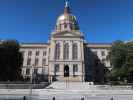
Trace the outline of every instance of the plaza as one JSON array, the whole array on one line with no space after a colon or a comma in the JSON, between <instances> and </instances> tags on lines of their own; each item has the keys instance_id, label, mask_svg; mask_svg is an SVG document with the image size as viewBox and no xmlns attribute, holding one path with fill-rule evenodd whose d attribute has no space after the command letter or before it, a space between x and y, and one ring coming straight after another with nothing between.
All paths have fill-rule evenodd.
<instances>
[{"instance_id":1,"label":"plaza","mask_svg":"<svg viewBox=\"0 0 133 100\"><path fill-rule=\"evenodd\" d=\"M103 87L101 86L95 86L97 85L93 86L93 85L91 86L87 86L91 89L89 90L85 89L87 90L80 88L82 89L72 89L68 87L69 88L55 89L33 89L32 91L32 95L30 95L30 89L0 89L0 100L9 100L7 99L14 100L16 97L16 100L20 100L20 99L22 100L25 95L26 99L26 100L30 100L32 97L32 100L53 100L54 97L55 99L56 100L82 100L80 99L84 98L84 100L111 100L112 96L113 98L113 100L132 100L133 96L133 90L129 88L125 87L125 89L124 90L121 86L121 89L117 90L117 88L111 89L101 88L103 89L97 88L99 87Z\"/></svg>"}]
</instances>

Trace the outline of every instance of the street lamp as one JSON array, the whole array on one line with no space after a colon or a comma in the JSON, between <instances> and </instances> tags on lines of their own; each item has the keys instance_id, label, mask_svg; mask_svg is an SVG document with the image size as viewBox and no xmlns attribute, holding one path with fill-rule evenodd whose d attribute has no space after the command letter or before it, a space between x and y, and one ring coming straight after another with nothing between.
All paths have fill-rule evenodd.
<instances>
[{"instance_id":1,"label":"street lamp","mask_svg":"<svg viewBox=\"0 0 133 100\"><path fill-rule=\"evenodd\" d=\"M33 70L34 66L33 68L34 65L32 65L31 68L31 72L30 85L30 100L32 100L32 86L33 74Z\"/></svg>"}]
</instances>

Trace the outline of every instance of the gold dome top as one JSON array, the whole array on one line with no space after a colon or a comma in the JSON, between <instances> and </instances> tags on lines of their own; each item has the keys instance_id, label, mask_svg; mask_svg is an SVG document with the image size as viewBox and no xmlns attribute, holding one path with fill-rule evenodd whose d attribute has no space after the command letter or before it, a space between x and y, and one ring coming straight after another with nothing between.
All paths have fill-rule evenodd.
<instances>
[{"instance_id":1,"label":"gold dome top","mask_svg":"<svg viewBox=\"0 0 133 100\"><path fill-rule=\"evenodd\" d=\"M78 30L79 29L76 18L75 16L71 14L70 9L68 5L68 3L67 1L64 9L64 14L60 15L57 19L56 26L56 30L60 31L69 30L69 31L72 30Z\"/></svg>"},{"instance_id":2,"label":"gold dome top","mask_svg":"<svg viewBox=\"0 0 133 100\"><path fill-rule=\"evenodd\" d=\"M76 17L74 15L70 14L66 15L67 14L63 14L59 16L57 20L57 24L63 23L65 21L74 22L75 24L76 20Z\"/></svg>"}]
</instances>

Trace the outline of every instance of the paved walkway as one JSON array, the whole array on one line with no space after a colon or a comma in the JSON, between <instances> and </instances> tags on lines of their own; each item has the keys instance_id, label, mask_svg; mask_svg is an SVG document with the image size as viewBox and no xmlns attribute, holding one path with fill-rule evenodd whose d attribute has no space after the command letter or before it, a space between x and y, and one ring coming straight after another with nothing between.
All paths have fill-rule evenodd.
<instances>
[{"instance_id":1,"label":"paved walkway","mask_svg":"<svg viewBox=\"0 0 133 100\"><path fill-rule=\"evenodd\" d=\"M32 95L33 99L31 100L52 100L53 96L54 98L55 96L56 100L81 100L81 98L84 98L84 100L110 100L111 96L112 97L116 98L113 100L133 100L133 90L73 90L67 89L63 90L49 89L37 89L39 90L35 89L37 90L32 90ZM1 98L0 100L2 100L2 98L23 98L21 97L25 96L29 97L31 91L28 89L16 89L18 90L12 89L8 90L4 89L0 89L0 98Z\"/></svg>"},{"instance_id":2,"label":"paved walkway","mask_svg":"<svg viewBox=\"0 0 133 100\"><path fill-rule=\"evenodd\" d=\"M94 85L88 85L88 83L71 83L71 85L69 84L70 85L66 87L65 83L53 83L46 89L34 89L31 91L31 89L0 89L0 100L5 100L7 99L14 100L18 98L22 100L23 96L30 97L31 92L32 93L32 100L53 100L53 97L55 97L55 100L81 100L81 98L84 98L84 100L111 100L112 96L113 98L113 100L133 100L133 90L132 90L128 87L124 87L125 91L124 89L123 91L123 87L119 89L120 88L115 88L115 90L110 89L105 86L102 86L102 88L100 88Z\"/></svg>"}]
</instances>

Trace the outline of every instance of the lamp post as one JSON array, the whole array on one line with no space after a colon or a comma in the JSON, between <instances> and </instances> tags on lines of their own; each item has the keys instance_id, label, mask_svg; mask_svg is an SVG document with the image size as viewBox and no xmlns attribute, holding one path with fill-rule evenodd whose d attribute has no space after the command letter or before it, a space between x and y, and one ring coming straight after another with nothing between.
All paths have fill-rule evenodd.
<instances>
[{"instance_id":1,"label":"lamp post","mask_svg":"<svg viewBox=\"0 0 133 100\"><path fill-rule=\"evenodd\" d=\"M30 100L32 100L32 86L33 74L33 66L35 65L32 65L31 68L31 72L30 85Z\"/></svg>"}]
</instances>

